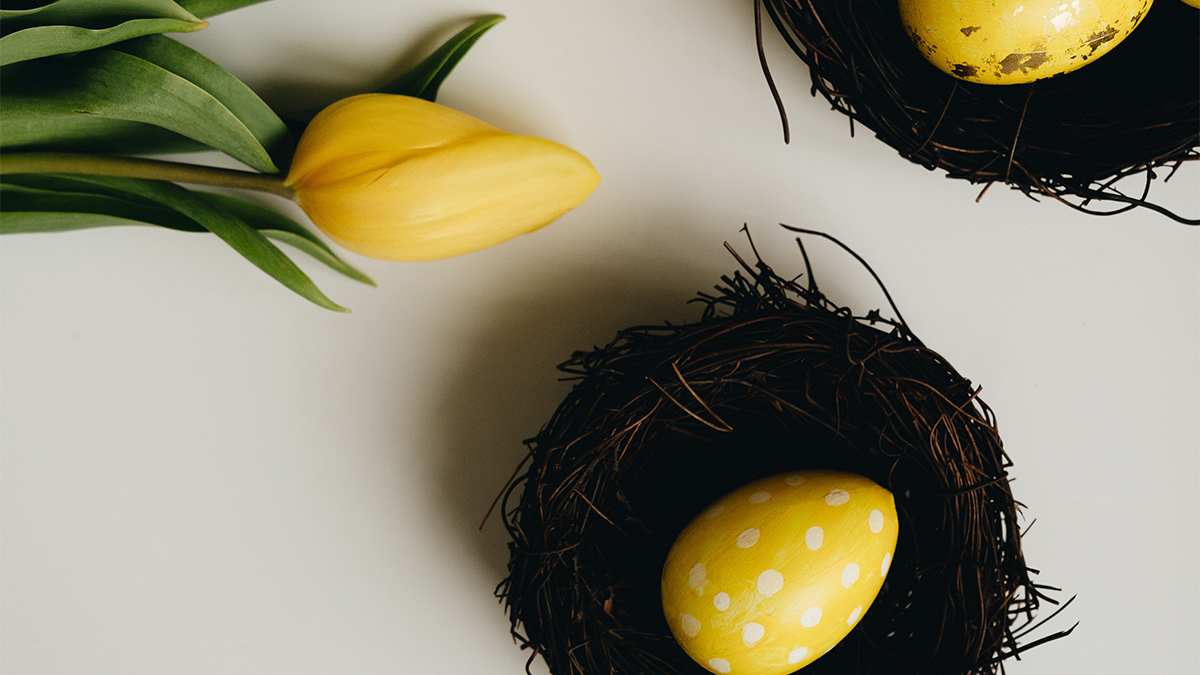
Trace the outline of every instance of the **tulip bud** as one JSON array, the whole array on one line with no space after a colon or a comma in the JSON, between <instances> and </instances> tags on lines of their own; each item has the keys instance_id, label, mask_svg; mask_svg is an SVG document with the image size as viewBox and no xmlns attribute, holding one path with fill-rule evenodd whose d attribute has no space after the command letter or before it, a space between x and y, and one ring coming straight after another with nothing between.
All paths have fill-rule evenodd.
<instances>
[{"instance_id":1,"label":"tulip bud","mask_svg":"<svg viewBox=\"0 0 1200 675\"><path fill-rule=\"evenodd\" d=\"M299 142L285 183L295 190L296 200L315 225L343 247L366 256L383 259L413 261L441 259L485 248L543 227L584 201L599 183L599 175L587 159L571 149L544 139L513 135L459 112L418 98L387 94L366 94L344 99L323 110L311 121Z\"/></svg>"}]
</instances>

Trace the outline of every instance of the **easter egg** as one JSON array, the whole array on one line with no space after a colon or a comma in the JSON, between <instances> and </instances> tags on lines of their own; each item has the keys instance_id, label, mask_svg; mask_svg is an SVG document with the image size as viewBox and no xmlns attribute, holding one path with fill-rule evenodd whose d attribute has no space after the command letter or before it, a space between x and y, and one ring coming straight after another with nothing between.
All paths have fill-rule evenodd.
<instances>
[{"instance_id":1,"label":"easter egg","mask_svg":"<svg viewBox=\"0 0 1200 675\"><path fill-rule=\"evenodd\" d=\"M1134 30L1150 8L1151 0L898 0L901 19L911 39L928 61L946 73L964 80L986 84L1019 84L1070 72L1094 61L1109 51Z\"/></svg>"},{"instance_id":2,"label":"easter egg","mask_svg":"<svg viewBox=\"0 0 1200 675\"><path fill-rule=\"evenodd\" d=\"M693 519L675 541L667 557L662 574L662 605L673 635L690 657L712 673L743 675L781 675L799 670L832 649L862 618L883 585L897 542L898 522L892 494L863 476L837 471L815 470L786 473L756 480L723 497Z\"/></svg>"}]
</instances>

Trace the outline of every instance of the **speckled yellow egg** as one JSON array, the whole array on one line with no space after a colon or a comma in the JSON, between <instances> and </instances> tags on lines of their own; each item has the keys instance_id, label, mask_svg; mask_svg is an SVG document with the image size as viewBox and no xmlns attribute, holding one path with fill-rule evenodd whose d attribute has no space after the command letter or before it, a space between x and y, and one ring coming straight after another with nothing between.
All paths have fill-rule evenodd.
<instances>
[{"instance_id":1,"label":"speckled yellow egg","mask_svg":"<svg viewBox=\"0 0 1200 675\"><path fill-rule=\"evenodd\" d=\"M1123 40L1141 21L1151 6L1151 0L899 0L900 15L907 31L921 53L938 68L960 79L986 84L1018 84L1066 73L1093 62Z\"/></svg>"},{"instance_id":2,"label":"speckled yellow egg","mask_svg":"<svg viewBox=\"0 0 1200 675\"><path fill-rule=\"evenodd\" d=\"M677 641L696 662L713 673L740 675L781 675L801 669L830 650L855 627L880 591L890 565L899 532L893 495L864 476L837 471L814 470L787 473L756 480L721 498L695 518L676 539L668 555L662 574L662 599L665 616Z\"/></svg>"}]
</instances>

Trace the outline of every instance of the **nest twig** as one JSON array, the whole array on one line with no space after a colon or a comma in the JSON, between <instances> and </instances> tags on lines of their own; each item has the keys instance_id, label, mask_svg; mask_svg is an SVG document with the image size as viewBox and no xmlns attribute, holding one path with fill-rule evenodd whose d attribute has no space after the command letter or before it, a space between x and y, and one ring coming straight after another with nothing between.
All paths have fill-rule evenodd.
<instances>
[{"instance_id":1,"label":"nest twig","mask_svg":"<svg viewBox=\"0 0 1200 675\"><path fill-rule=\"evenodd\" d=\"M929 169L943 169L949 177L981 184L1004 183L1032 197L1043 195L1090 214L1113 215L1141 206L1186 224L1200 224L1149 200L1149 191L1156 177L1165 182L1184 162L1200 159L1200 26L1195 9L1179 1L1155 3L1141 25L1107 55L1072 73L1027 84L986 85L956 80L926 62L904 32L896 0L755 0L760 57L769 83L771 78L762 49L760 1L789 46L810 69L813 95L819 93L838 111L861 124L906 158ZM784 122L786 140L789 134L781 100L775 94ZM1134 183L1134 192L1127 194L1117 184Z\"/></svg>"},{"instance_id":2,"label":"nest twig","mask_svg":"<svg viewBox=\"0 0 1200 675\"><path fill-rule=\"evenodd\" d=\"M660 605L659 577L669 546L690 519L718 497L755 478L795 469L836 468L865 475L894 493L901 522L900 538L886 585L864 618L840 645L804 670L805 674L992 674L1006 658L1063 633L1029 641L1041 602L1058 603L1032 578L1021 551L1017 504L1009 488L1006 457L990 410L978 397L979 390L913 335L901 317L886 320L876 311L858 317L823 296L809 271L806 284L781 278L765 263L748 264L739 257L742 269L696 300L705 306L701 320L693 324L631 327L606 347L576 354L560 368L578 383L529 447L528 466L504 494L504 521L512 538L509 576L498 589L510 615L514 637L546 661L554 675L704 674L672 639Z\"/></svg>"}]
</instances>

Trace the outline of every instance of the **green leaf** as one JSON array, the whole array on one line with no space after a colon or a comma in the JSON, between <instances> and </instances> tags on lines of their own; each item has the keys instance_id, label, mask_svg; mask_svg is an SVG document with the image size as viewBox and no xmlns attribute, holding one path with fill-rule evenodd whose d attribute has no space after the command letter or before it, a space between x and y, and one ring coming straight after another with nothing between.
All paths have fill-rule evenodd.
<instances>
[{"instance_id":1,"label":"green leaf","mask_svg":"<svg viewBox=\"0 0 1200 675\"><path fill-rule=\"evenodd\" d=\"M25 173L17 174L8 173L0 177L0 184L5 189L23 188L26 193L44 192L70 194L82 194L106 196L126 201L159 207L158 203L121 187L94 182L86 175L74 174ZM0 200L0 211L8 211L10 204ZM191 231L204 231L196 225Z\"/></svg>"},{"instance_id":2,"label":"green leaf","mask_svg":"<svg viewBox=\"0 0 1200 675\"><path fill-rule=\"evenodd\" d=\"M57 232L112 226L129 225L130 221L123 218L92 213L58 212L34 212L17 211L13 212L5 212L3 219L0 223L0 234L21 233Z\"/></svg>"},{"instance_id":3,"label":"green leaf","mask_svg":"<svg viewBox=\"0 0 1200 675\"><path fill-rule=\"evenodd\" d=\"M138 223L191 232L207 232L194 219L133 193L107 185L98 185L66 175L28 174L6 175L0 186L0 234L53 232ZM347 277L374 286L373 280L344 261L311 231L295 221L271 209L236 198L210 193L198 193L268 237L291 245Z\"/></svg>"},{"instance_id":4,"label":"green leaf","mask_svg":"<svg viewBox=\"0 0 1200 675\"><path fill-rule=\"evenodd\" d=\"M207 231L191 218L126 191L96 186L84 182L40 174L23 174L18 176L6 176L0 186L0 234L51 232L117 225L128 225L132 222L151 224L183 231L202 232ZM95 220L89 224L88 218L93 216Z\"/></svg>"},{"instance_id":5,"label":"green leaf","mask_svg":"<svg viewBox=\"0 0 1200 675\"><path fill-rule=\"evenodd\" d=\"M17 119L7 119L4 108L0 106L0 141L4 146L20 147L22 151L77 152L96 154L122 154L135 155L194 152L210 150L208 146L165 129L148 124L81 114L68 117L44 117L30 116Z\"/></svg>"},{"instance_id":6,"label":"green leaf","mask_svg":"<svg viewBox=\"0 0 1200 675\"><path fill-rule=\"evenodd\" d=\"M414 68L380 89L380 93L391 93L417 97L430 101L435 101L440 85L480 37L493 27L505 19L503 15L490 15L481 18L455 35Z\"/></svg>"},{"instance_id":7,"label":"green leaf","mask_svg":"<svg viewBox=\"0 0 1200 675\"><path fill-rule=\"evenodd\" d=\"M25 10L0 10L0 66L43 57L91 50L132 38L167 32L192 32L209 25L171 0L59 0L41 7Z\"/></svg>"},{"instance_id":8,"label":"green leaf","mask_svg":"<svg viewBox=\"0 0 1200 675\"><path fill-rule=\"evenodd\" d=\"M308 229L295 221L271 209L249 202L231 197L209 193L204 193L207 198L214 201L221 207L261 232L265 236L286 243L302 251L336 271L352 279L373 286L377 286L370 277L340 259L332 249Z\"/></svg>"},{"instance_id":9,"label":"green leaf","mask_svg":"<svg viewBox=\"0 0 1200 675\"><path fill-rule=\"evenodd\" d=\"M434 102L441 84L480 37L491 28L505 19L503 15L489 15L479 19L455 35L419 64L395 80L376 90L380 93L390 93L417 97ZM311 120L319 113L320 109L283 112L281 115L294 135L299 136Z\"/></svg>"},{"instance_id":10,"label":"green leaf","mask_svg":"<svg viewBox=\"0 0 1200 675\"><path fill-rule=\"evenodd\" d=\"M8 34L34 26L59 25L70 25L93 29L109 27L130 20L154 18L171 19L198 23L198 17L172 0L55 0L34 8L18 10L0 10L0 33Z\"/></svg>"},{"instance_id":11,"label":"green leaf","mask_svg":"<svg viewBox=\"0 0 1200 675\"><path fill-rule=\"evenodd\" d=\"M0 66L43 57L84 51L99 48L125 40L153 34L169 32L191 32L206 27L206 22L186 22L170 19L146 19L129 21L109 29L92 30L71 26L46 26L29 28L0 38Z\"/></svg>"},{"instance_id":12,"label":"green leaf","mask_svg":"<svg viewBox=\"0 0 1200 675\"><path fill-rule=\"evenodd\" d=\"M42 146L55 140L58 127L54 123L62 120L64 128L78 131L77 119L87 116L151 124L182 135L219 150L260 171L274 173L279 172L269 154L250 129L217 98L187 79L143 59L105 47L66 58L31 61L4 68L4 104L0 109L0 147L7 149Z\"/></svg>"},{"instance_id":13,"label":"green leaf","mask_svg":"<svg viewBox=\"0 0 1200 675\"><path fill-rule=\"evenodd\" d=\"M275 112L250 88L223 68L196 51L171 38L158 35L127 41L112 48L145 60L189 81L214 97L242 123L269 154L276 166L287 166L294 151L294 142L288 128Z\"/></svg>"},{"instance_id":14,"label":"green leaf","mask_svg":"<svg viewBox=\"0 0 1200 675\"><path fill-rule=\"evenodd\" d=\"M178 4L196 16L205 18L251 5L258 4L266 0L179 0Z\"/></svg>"},{"instance_id":15,"label":"green leaf","mask_svg":"<svg viewBox=\"0 0 1200 675\"><path fill-rule=\"evenodd\" d=\"M135 197L124 201L139 203L148 202L185 216L218 236L247 259L281 283L303 297L320 306L336 311L348 311L325 296L306 274L278 248L262 234L226 209L209 195L190 191L173 183L139 179L82 175L72 175L69 180L99 186L101 194L127 193ZM31 225L26 221L36 219L36 216L20 216L14 219L18 225L25 228L38 227L37 231L50 231L46 228L80 222L76 216L47 217L40 223ZM7 193L3 205L5 216L2 220L7 230L10 206ZM103 214L96 222L108 223L109 215ZM5 176L6 182L14 176Z\"/></svg>"},{"instance_id":16,"label":"green leaf","mask_svg":"<svg viewBox=\"0 0 1200 675\"><path fill-rule=\"evenodd\" d=\"M66 211L13 211L9 213L5 212L4 222L0 222L0 234L15 234L29 232L67 232L73 229L93 229L97 227L111 227L121 225L130 225L130 221L114 216L108 216L101 214L79 214Z\"/></svg>"}]
</instances>

